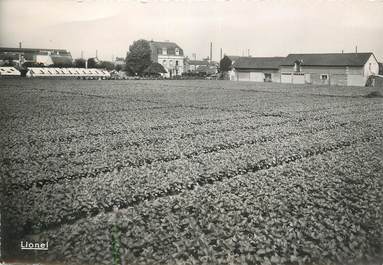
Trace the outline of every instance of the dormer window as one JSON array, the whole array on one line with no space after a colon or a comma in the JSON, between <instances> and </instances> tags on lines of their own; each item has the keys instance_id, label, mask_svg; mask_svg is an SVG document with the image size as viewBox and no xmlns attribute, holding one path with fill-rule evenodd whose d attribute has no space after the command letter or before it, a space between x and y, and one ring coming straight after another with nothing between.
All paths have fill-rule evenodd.
<instances>
[{"instance_id":1,"label":"dormer window","mask_svg":"<svg viewBox=\"0 0 383 265\"><path fill-rule=\"evenodd\" d=\"M162 53L163 55L167 55L167 49L166 48L162 48Z\"/></svg>"},{"instance_id":2,"label":"dormer window","mask_svg":"<svg viewBox=\"0 0 383 265\"><path fill-rule=\"evenodd\" d=\"M179 49L177 48L175 48L175 54L178 55L179 55Z\"/></svg>"}]
</instances>

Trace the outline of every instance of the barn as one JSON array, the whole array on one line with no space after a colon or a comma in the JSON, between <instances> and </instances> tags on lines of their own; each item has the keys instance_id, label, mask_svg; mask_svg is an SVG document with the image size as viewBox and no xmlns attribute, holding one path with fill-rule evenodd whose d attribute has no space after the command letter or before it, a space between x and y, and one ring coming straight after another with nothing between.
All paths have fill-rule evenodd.
<instances>
[{"instance_id":1,"label":"barn","mask_svg":"<svg viewBox=\"0 0 383 265\"><path fill-rule=\"evenodd\" d=\"M369 76L379 74L379 67L377 59L371 51L366 53L338 53L316 54L289 54L283 61L280 66L281 80L282 83L286 83L303 84L307 83L312 84L335 85L348 86L364 86Z\"/></svg>"},{"instance_id":2,"label":"barn","mask_svg":"<svg viewBox=\"0 0 383 265\"><path fill-rule=\"evenodd\" d=\"M280 82L280 76L279 69L280 65L285 58L286 57L240 57L234 62L233 66L235 74L235 81L244 81L267 82Z\"/></svg>"}]
</instances>

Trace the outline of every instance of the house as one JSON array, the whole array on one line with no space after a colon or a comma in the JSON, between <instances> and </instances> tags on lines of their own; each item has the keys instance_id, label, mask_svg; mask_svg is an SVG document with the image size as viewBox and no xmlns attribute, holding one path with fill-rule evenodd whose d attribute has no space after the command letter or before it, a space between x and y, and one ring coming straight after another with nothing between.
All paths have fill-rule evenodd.
<instances>
[{"instance_id":1,"label":"house","mask_svg":"<svg viewBox=\"0 0 383 265\"><path fill-rule=\"evenodd\" d=\"M170 78L174 76L179 76L185 71L184 64L184 54L182 49L176 43L172 42L165 41L165 42L150 41L149 43L151 50L151 58L152 62L155 62L160 64L165 68L166 72L163 76Z\"/></svg>"},{"instance_id":2,"label":"house","mask_svg":"<svg viewBox=\"0 0 383 265\"><path fill-rule=\"evenodd\" d=\"M280 66L281 80L282 83L286 83L303 84L307 83L312 84L323 84L349 86L364 86L367 80L370 75L377 75L379 71L379 66L377 60L372 52L365 53L337 53L315 54L289 54L283 61Z\"/></svg>"},{"instance_id":3,"label":"house","mask_svg":"<svg viewBox=\"0 0 383 265\"><path fill-rule=\"evenodd\" d=\"M16 68L12 67L0 67L0 78L5 77L14 77L21 76L20 70L19 72Z\"/></svg>"},{"instance_id":4,"label":"house","mask_svg":"<svg viewBox=\"0 0 383 265\"><path fill-rule=\"evenodd\" d=\"M62 49L56 49L34 48L16 48L0 47L0 61L12 60L13 61L20 66L24 63L27 62L39 64L46 66L52 65L58 63L64 63L64 65L68 65L72 64L72 57L69 51Z\"/></svg>"},{"instance_id":5,"label":"house","mask_svg":"<svg viewBox=\"0 0 383 265\"><path fill-rule=\"evenodd\" d=\"M239 81L244 81L267 82L280 82L280 76L279 69L280 65L285 58L283 57L240 57L234 62L233 67L235 75L234 80Z\"/></svg>"}]
</instances>

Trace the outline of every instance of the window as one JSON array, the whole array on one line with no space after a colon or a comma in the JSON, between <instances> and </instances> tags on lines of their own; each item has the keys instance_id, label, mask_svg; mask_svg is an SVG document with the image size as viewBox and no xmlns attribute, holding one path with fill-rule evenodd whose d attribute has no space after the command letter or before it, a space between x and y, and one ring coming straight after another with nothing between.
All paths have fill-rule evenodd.
<instances>
[{"instance_id":1,"label":"window","mask_svg":"<svg viewBox=\"0 0 383 265\"><path fill-rule=\"evenodd\" d=\"M177 48L175 48L175 54L178 55L179 55L179 49Z\"/></svg>"},{"instance_id":2,"label":"window","mask_svg":"<svg viewBox=\"0 0 383 265\"><path fill-rule=\"evenodd\" d=\"M177 67L179 65L179 61L176 60L175 63Z\"/></svg>"},{"instance_id":3,"label":"window","mask_svg":"<svg viewBox=\"0 0 383 265\"><path fill-rule=\"evenodd\" d=\"M167 55L167 49L166 48L162 48L162 53L163 55Z\"/></svg>"},{"instance_id":4,"label":"window","mask_svg":"<svg viewBox=\"0 0 383 265\"><path fill-rule=\"evenodd\" d=\"M173 61L171 60L169 60L169 65L172 66L173 66Z\"/></svg>"},{"instance_id":5,"label":"window","mask_svg":"<svg viewBox=\"0 0 383 265\"><path fill-rule=\"evenodd\" d=\"M328 74L322 74L320 77L320 79L324 81L328 80L328 76L329 78Z\"/></svg>"},{"instance_id":6,"label":"window","mask_svg":"<svg viewBox=\"0 0 383 265\"><path fill-rule=\"evenodd\" d=\"M163 66L166 66L166 60L163 60Z\"/></svg>"},{"instance_id":7,"label":"window","mask_svg":"<svg viewBox=\"0 0 383 265\"><path fill-rule=\"evenodd\" d=\"M371 69L372 63L369 63L369 70L371 73Z\"/></svg>"}]
</instances>

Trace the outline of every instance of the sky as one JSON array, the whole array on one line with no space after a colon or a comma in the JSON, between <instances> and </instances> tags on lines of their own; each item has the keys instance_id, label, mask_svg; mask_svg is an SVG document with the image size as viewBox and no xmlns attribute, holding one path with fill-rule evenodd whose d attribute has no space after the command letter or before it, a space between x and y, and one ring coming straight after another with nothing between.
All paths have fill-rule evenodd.
<instances>
[{"instance_id":1,"label":"sky","mask_svg":"<svg viewBox=\"0 0 383 265\"><path fill-rule=\"evenodd\" d=\"M359 52L373 52L379 61L383 61L383 0L0 0L0 47L17 47L20 41L25 48L60 48L69 50L74 58L80 57L82 51L85 58L94 57L98 49L98 57L103 60L111 60L115 56L124 57L133 41L139 39L176 42L184 51L185 55L191 57L195 53L198 60L209 56L210 42L213 42L213 60L219 61L221 47L224 54L235 55L268 56L285 56L290 53L354 52L357 45Z\"/></svg>"}]
</instances>

